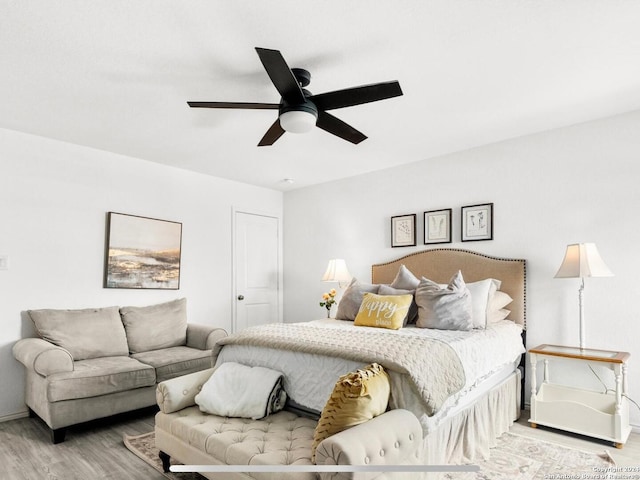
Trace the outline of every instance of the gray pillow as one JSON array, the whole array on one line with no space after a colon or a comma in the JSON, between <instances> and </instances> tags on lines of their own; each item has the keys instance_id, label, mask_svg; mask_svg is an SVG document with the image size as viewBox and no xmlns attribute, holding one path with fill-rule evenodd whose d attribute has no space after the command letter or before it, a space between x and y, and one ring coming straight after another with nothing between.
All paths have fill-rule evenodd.
<instances>
[{"instance_id":1,"label":"gray pillow","mask_svg":"<svg viewBox=\"0 0 640 480\"><path fill-rule=\"evenodd\" d=\"M398 289L410 290L414 290L419 286L420 281L405 265L401 265L394 280L390 285L392 287Z\"/></svg>"},{"instance_id":2,"label":"gray pillow","mask_svg":"<svg viewBox=\"0 0 640 480\"><path fill-rule=\"evenodd\" d=\"M355 278L353 278L344 293L338 305L338 309L336 315L336 319L343 320L355 320L360 308L365 293L378 293L379 285L375 284L367 284L361 283Z\"/></svg>"},{"instance_id":3,"label":"gray pillow","mask_svg":"<svg viewBox=\"0 0 640 480\"><path fill-rule=\"evenodd\" d=\"M125 331L118 313L118 306L97 309L61 310L46 309L28 311L31 318L40 337L69 351L75 361L94 358L113 356L127 356L129 352Z\"/></svg>"},{"instance_id":4,"label":"gray pillow","mask_svg":"<svg viewBox=\"0 0 640 480\"><path fill-rule=\"evenodd\" d=\"M417 326L423 328L430 328L448 330L469 330L473 329L471 295L463 280L461 272L459 270L452 278L446 288L441 288L437 283L423 277L416 291L415 297L418 308L418 315Z\"/></svg>"},{"instance_id":5,"label":"gray pillow","mask_svg":"<svg viewBox=\"0 0 640 480\"><path fill-rule=\"evenodd\" d=\"M186 311L186 299L183 298L169 302L145 307L121 307L120 312L126 333L130 353L138 353L176 346L186 345L187 318Z\"/></svg>"},{"instance_id":6,"label":"gray pillow","mask_svg":"<svg viewBox=\"0 0 640 480\"><path fill-rule=\"evenodd\" d=\"M379 288L378 295L400 295L409 294L413 296L413 298L407 314L404 320L403 325L404 326L411 323L415 323L417 319L418 315L418 309L417 305L415 301L415 290L410 290L394 288L383 284Z\"/></svg>"}]
</instances>

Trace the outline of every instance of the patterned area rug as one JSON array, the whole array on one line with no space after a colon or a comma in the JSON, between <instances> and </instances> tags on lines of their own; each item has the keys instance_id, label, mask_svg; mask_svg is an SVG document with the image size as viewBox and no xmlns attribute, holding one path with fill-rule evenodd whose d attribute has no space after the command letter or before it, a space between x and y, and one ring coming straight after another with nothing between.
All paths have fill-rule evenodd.
<instances>
[{"instance_id":1,"label":"patterned area rug","mask_svg":"<svg viewBox=\"0 0 640 480\"><path fill-rule=\"evenodd\" d=\"M126 448L164 475L166 478L174 480L201 480L205 478L200 475L195 473L175 473L171 472L165 473L162 468L162 463L159 457L159 451L155 446L155 433L151 432L145 434L134 436L124 435L123 441ZM172 458L171 464L175 463Z\"/></svg>"},{"instance_id":2,"label":"patterned area rug","mask_svg":"<svg viewBox=\"0 0 640 480\"><path fill-rule=\"evenodd\" d=\"M479 463L480 471L465 473L443 473L440 478L455 480L536 480L574 478L594 478L599 469L614 466L613 462L604 449L601 454L595 454L550 443L511 433L505 433L497 441L497 446L491 449L491 458L487 461ZM137 436L124 436L125 447L170 479L179 480L201 480L205 478L197 474L185 473L164 473L155 446L155 436L153 432Z\"/></svg>"},{"instance_id":3,"label":"patterned area rug","mask_svg":"<svg viewBox=\"0 0 640 480\"><path fill-rule=\"evenodd\" d=\"M497 439L497 446L491 449L490 459L479 463L480 472L445 474L442 478L460 480L542 480L555 479L598 478L598 474L604 469L615 465L612 459L604 448L600 454L574 449L511 433L506 433Z\"/></svg>"}]
</instances>

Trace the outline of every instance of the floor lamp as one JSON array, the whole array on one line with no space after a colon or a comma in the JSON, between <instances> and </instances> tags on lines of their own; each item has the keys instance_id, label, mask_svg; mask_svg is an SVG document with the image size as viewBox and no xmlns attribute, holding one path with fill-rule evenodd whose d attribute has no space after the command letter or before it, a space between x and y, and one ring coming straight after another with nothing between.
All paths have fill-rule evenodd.
<instances>
[{"instance_id":1,"label":"floor lamp","mask_svg":"<svg viewBox=\"0 0 640 480\"><path fill-rule=\"evenodd\" d=\"M581 283L579 290L580 339L580 348L585 350L584 301L583 303L584 289L584 277L611 277L613 274L603 261L594 243L581 243L579 244L571 244L567 246L564 260L554 278L581 278Z\"/></svg>"}]
</instances>

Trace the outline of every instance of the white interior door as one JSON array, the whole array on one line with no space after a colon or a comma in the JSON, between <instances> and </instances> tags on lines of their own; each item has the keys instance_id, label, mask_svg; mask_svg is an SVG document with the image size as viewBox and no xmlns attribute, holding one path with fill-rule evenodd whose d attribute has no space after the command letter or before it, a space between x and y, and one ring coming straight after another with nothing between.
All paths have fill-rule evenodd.
<instances>
[{"instance_id":1,"label":"white interior door","mask_svg":"<svg viewBox=\"0 0 640 480\"><path fill-rule=\"evenodd\" d=\"M234 257L235 273L235 313L234 332L255 325L281 321L280 306L281 291L280 226L279 218L271 216L236 211L234 216L235 224L235 253Z\"/></svg>"}]
</instances>

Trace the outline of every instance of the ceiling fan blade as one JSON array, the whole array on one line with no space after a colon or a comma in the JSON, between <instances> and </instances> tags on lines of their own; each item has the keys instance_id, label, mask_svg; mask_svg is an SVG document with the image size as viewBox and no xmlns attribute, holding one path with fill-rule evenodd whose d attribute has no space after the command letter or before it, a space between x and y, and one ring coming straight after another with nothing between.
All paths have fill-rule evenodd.
<instances>
[{"instance_id":1,"label":"ceiling fan blade","mask_svg":"<svg viewBox=\"0 0 640 480\"><path fill-rule=\"evenodd\" d=\"M344 89L311 96L310 98L319 110L328 110L342 108L372 102L403 95L400 85L398 81L392 81Z\"/></svg>"},{"instance_id":2,"label":"ceiling fan blade","mask_svg":"<svg viewBox=\"0 0 640 480\"><path fill-rule=\"evenodd\" d=\"M283 99L287 102L292 104L303 103L306 99L301 87L280 52L280 51L255 47L257 52L263 65L271 80Z\"/></svg>"},{"instance_id":3,"label":"ceiling fan blade","mask_svg":"<svg viewBox=\"0 0 640 480\"><path fill-rule=\"evenodd\" d=\"M368 137L336 117L324 111L319 111L316 126L328 132L352 143L358 144Z\"/></svg>"},{"instance_id":4,"label":"ceiling fan blade","mask_svg":"<svg viewBox=\"0 0 640 480\"><path fill-rule=\"evenodd\" d=\"M188 105L193 108L215 108L238 109L278 109L280 104L266 103L237 102L218 102L196 101L187 101Z\"/></svg>"},{"instance_id":5,"label":"ceiling fan blade","mask_svg":"<svg viewBox=\"0 0 640 480\"><path fill-rule=\"evenodd\" d=\"M269 146L274 144L286 131L281 127L279 117L271 126L260 141L258 146Z\"/></svg>"}]
</instances>

